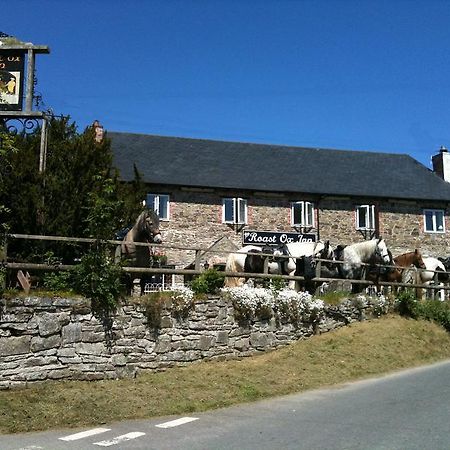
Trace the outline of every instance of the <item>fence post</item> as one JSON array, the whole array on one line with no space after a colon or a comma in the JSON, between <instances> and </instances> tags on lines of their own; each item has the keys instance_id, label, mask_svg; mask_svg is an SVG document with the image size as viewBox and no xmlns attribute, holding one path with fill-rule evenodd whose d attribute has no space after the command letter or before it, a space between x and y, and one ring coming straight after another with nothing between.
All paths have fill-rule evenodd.
<instances>
[{"instance_id":1,"label":"fence post","mask_svg":"<svg viewBox=\"0 0 450 450\"><path fill-rule=\"evenodd\" d=\"M0 242L0 291L1 291L6 288L7 278L6 270L7 256L7 235L6 232Z\"/></svg>"},{"instance_id":2,"label":"fence post","mask_svg":"<svg viewBox=\"0 0 450 450\"><path fill-rule=\"evenodd\" d=\"M195 270L200 270L200 262L201 254L200 250L196 249L195 252Z\"/></svg>"},{"instance_id":3,"label":"fence post","mask_svg":"<svg viewBox=\"0 0 450 450\"><path fill-rule=\"evenodd\" d=\"M3 262L3 261L6 262L7 260L7 236L6 233L1 241L0 250L0 261Z\"/></svg>"},{"instance_id":4,"label":"fence post","mask_svg":"<svg viewBox=\"0 0 450 450\"><path fill-rule=\"evenodd\" d=\"M267 256L265 256L264 259L263 272L264 274L268 274L269 270L268 266L269 262L269 257Z\"/></svg>"},{"instance_id":5,"label":"fence post","mask_svg":"<svg viewBox=\"0 0 450 450\"><path fill-rule=\"evenodd\" d=\"M319 260L316 265L315 276L318 278L320 278L321 274L321 266L322 262L323 261Z\"/></svg>"}]
</instances>

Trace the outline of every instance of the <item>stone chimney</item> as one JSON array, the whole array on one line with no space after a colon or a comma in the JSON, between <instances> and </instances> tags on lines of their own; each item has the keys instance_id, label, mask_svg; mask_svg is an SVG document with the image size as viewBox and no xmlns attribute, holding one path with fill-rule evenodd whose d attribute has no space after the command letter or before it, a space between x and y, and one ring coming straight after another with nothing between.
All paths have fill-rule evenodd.
<instances>
[{"instance_id":1,"label":"stone chimney","mask_svg":"<svg viewBox=\"0 0 450 450\"><path fill-rule=\"evenodd\" d=\"M432 156L432 160L433 170L436 174L447 182L450 182L450 154L448 150L442 145L438 154Z\"/></svg>"}]
</instances>

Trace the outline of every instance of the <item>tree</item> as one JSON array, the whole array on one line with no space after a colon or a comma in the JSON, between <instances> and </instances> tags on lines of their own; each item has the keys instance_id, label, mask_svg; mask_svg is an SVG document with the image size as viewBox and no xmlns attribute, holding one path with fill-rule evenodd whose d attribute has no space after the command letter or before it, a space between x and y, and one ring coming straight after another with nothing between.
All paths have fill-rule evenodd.
<instances>
[{"instance_id":1,"label":"tree","mask_svg":"<svg viewBox=\"0 0 450 450\"><path fill-rule=\"evenodd\" d=\"M136 219L143 210L143 201L146 197L147 189L142 179L142 176L134 164L134 178L132 182L126 183L121 183L119 187L119 196L123 203L123 209L122 216L125 226L134 224Z\"/></svg>"},{"instance_id":2,"label":"tree","mask_svg":"<svg viewBox=\"0 0 450 450\"><path fill-rule=\"evenodd\" d=\"M114 215L110 215L108 227L101 230L102 238L107 237L105 233L110 232L109 238L113 238L113 231L122 228L124 222L119 212L119 182L117 172L113 169L110 142L107 138L98 143L95 139L95 130L88 126L82 134L78 133L76 125L67 117L50 119L48 128L47 166L44 174L38 172L38 159L40 144L40 129L30 135L20 134L13 138L14 145L19 151L10 155L11 171L4 181L4 186L0 193L0 202L12 211L10 223L11 231L18 233L86 237L92 237L93 231L88 225L93 221L88 219L93 204L93 196L97 193L97 200L105 202L98 207L107 205L115 211Z\"/></svg>"}]
</instances>

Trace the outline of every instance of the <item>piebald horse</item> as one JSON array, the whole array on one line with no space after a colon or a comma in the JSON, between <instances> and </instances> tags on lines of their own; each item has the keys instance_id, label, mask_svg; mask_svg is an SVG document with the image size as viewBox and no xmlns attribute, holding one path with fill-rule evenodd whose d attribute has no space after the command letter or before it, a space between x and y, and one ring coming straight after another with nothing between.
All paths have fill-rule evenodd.
<instances>
[{"instance_id":1,"label":"piebald horse","mask_svg":"<svg viewBox=\"0 0 450 450\"><path fill-rule=\"evenodd\" d=\"M276 256L282 253L278 249L269 247L263 247L248 245L243 247L236 252L230 253L226 261L225 272L264 273L264 266L266 257L261 254L268 254ZM225 277L224 286L227 287L234 287L241 286L246 280L246 278L240 277ZM268 266L268 273L273 274L279 274L281 271L279 262L269 257Z\"/></svg>"},{"instance_id":2,"label":"piebald horse","mask_svg":"<svg viewBox=\"0 0 450 450\"><path fill-rule=\"evenodd\" d=\"M283 269L283 273L292 276L303 276L305 280L303 281L289 280L289 288L299 291L304 288L312 294L315 286L313 280L316 276L316 259L322 259L330 261L334 261L334 251L329 242L318 241L316 242L301 242L289 243L282 247L283 255L287 255L291 257L284 262ZM321 276L333 277L330 263L321 263Z\"/></svg>"},{"instance_id":3,"label":"piebald horse","mask_svg":"<svg viewBox=\"0 0 450 450\"><path fill-rule=\"evenodd\" d=\"M326 242L319 241L317 242L298 242L285 244L280 247L262 247L248 245L233 253L228 257L225 269L226 272L264 273L264 260L267 256L263 256L260 254L270 254L268 265L268 273L295 276L304 276L305 282L289 280L289 288L299 291L304 287L308 290L312 290L313 282L311 282L315 276L316 259L333 259L333 250L328 241ZM224 285L226 287L241 286L246 280L241 277L226 277Z\"/></svg>"},{"instance_id":4,"label":"piebald horse","mask_svg":"<svg viewBox=\"0 0 450 450\"><path fill-rule=\"evenodd\" d=\"M449 274L446 269L442 261L437 258L431 257L424 257L423 261L427 270L420 270L420 276L421 284L431 286L434 282L437 288L449 282ZM439 292L439 298L441 301L445 300L445 291L441 289Z\"/></svg>"}]
</instances>

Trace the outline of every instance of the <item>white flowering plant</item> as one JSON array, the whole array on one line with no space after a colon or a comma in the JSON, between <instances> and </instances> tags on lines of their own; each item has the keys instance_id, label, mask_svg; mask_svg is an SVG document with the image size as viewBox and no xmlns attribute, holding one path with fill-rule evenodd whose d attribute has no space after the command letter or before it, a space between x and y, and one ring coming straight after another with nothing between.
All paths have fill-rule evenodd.
<instances>
[{"instance_id":1,"label":"white flowering plant","mask_svg":"<svg viewBox=\"0 0 450 450\"><path fill-rule=\"evenodd\" d=\"M272 291L262 288L254 288L244 284L242 287L224 288L221 291L223 296L231 301L235 310L235 317L240 321L248 321L253 320L261 315L266 319L270 318L273 314L274 298Z\"/></svg>"},{"instance_id":2,"label":"white flowering plant","mask_svg":"<svg viewBox=\"0 0 450 450\"><path fill-rule=\"evenodd\" d=\"M283 322L291 322L295 324L304 321L318 321L322 317L324 309L324 302L320 300L313 300L311 295L306 292L297 292L291 289L286 288L274 291L269 289L259 288L253 288L245 285L241 287L225 288L222 289L222 295L232 301L235 311L235 317L239 320L248 322L257 319L269 319L274 316L279 320Z\"/></svg>"},{"instance_id":3,"label":"white flowering plant","mask_svg":"<svg viewBox=\"0 0 450 450\"><path fill-rule=\"evenodd\" d=\"M172 312L177 316L182 317L186 317L193 304L194 300L194 293L189 287L182 285L176 285L170 293L170 297L172 301Z\"/></svg>"}]
</instances>

